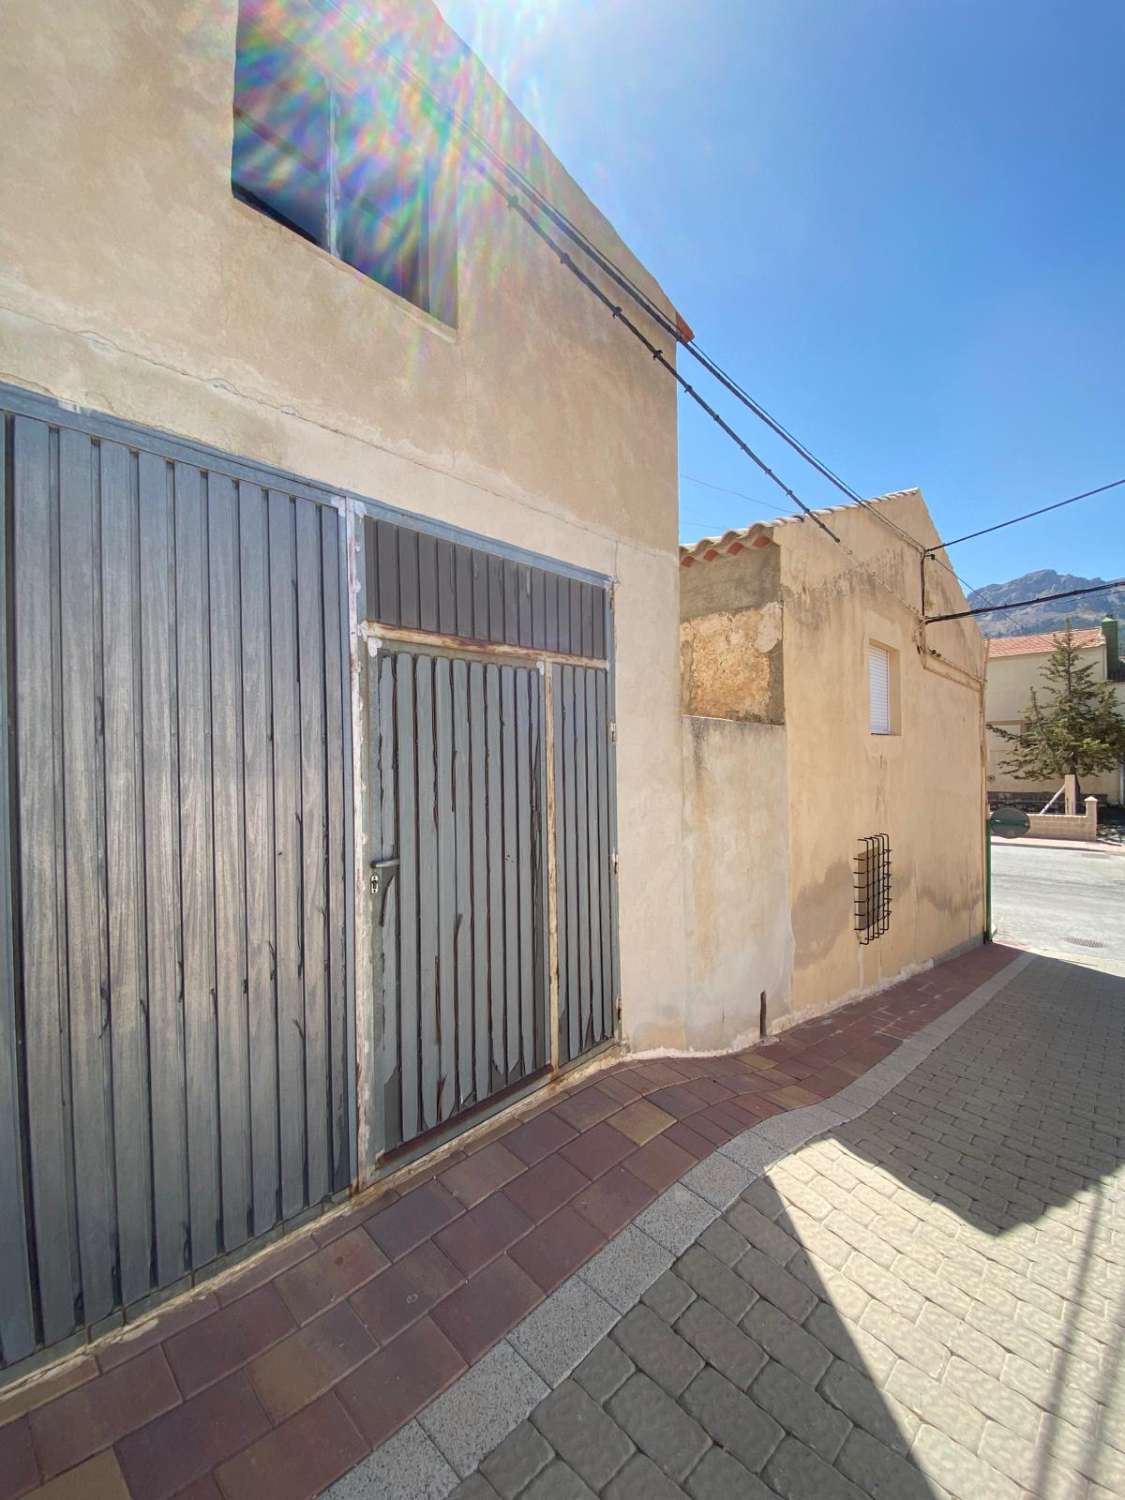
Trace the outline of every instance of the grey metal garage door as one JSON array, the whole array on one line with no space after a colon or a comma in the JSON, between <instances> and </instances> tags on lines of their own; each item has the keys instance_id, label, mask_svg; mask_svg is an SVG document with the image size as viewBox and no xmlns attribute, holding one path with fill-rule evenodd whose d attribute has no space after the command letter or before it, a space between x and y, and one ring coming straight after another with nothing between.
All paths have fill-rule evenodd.
<instances>
[{"instance_id":1,"label":"grey metal garage door","mask_svg":"<svg viewBox=\"0 0 1125 1500\"><path fill-rule=\"evenodd\" d=\"M30 400L3 415L6 539L0 787L11 790L0 829L0 1308L0 1360L9 1366L175 1284L348 1185L353 1173L346 931L349 724L342 605L342 514L321 494L107 421L37 415Z\"/></svg>"}]
</instances>

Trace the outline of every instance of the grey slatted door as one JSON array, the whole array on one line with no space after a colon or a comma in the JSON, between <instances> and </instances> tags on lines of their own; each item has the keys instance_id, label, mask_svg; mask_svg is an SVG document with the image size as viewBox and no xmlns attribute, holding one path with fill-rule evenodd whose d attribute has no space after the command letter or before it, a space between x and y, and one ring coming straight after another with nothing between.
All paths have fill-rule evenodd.
<instances>
[{"instance_id":1,"label":"grey slatted door","mask_svg":"<svg viewBox=\"0 0 1125 1500\"><path fill-rule=\"evenodd\" d=\"M366 857L377 879L375 940L376 1010L381 1032L375 1084L375 1105L382 1153L395 1151L533 1076L548 1064L548 986L546 949L544 679L538 667L491 662L418 650L381 648L369 663L368 739L372 792Z\"/></svg>"},{"instance_id":2,"label":"grey slatted door","mask_svg":"<svg viewBox=\"0 0 1125 1500\"><path fill-rule=\"evenodd\" d=\"M560 1063L571 1061L615 1037L618 984L616 933L616 881L614 865L613 754L608 673L602 669L565 665L553 666L555 846Z\"/></svg>"},{"instance_id":3,"label":"grey slatted door","mask_svg":"<svg viewBox=\"0 0 1125 1500\"><path fill-rule=\"evenodd\" d=\"M347 1185L354 1175L346 1040L349 1016L346 951L348 692L341 623L341 513L313 495L186 460L154 434L130 442L15 413L3 418L5 505L3 700L7 732L0 736L0 784L13 792L0 832L0 1216L0 1364L9 1366L229 1253Z\"/></svg>"}]
</instances>

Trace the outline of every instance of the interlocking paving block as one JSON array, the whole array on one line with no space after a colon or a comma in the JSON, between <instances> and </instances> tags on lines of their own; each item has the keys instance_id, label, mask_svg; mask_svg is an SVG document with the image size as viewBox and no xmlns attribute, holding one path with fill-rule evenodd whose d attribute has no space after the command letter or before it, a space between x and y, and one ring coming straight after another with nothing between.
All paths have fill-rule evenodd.
<instances>
[{"instance_id":1,"label":"interlocking paving block","mask_svg":"<svg viewBox=\"0 0 1125 1500\"><path fill-rule=\"evenodd\" d=\"M784 1266L801 1247L792 1235L744 1198L729 1208L725 1215L727 1222L747 1241Z\"/></svg>"},{"instance_id":2,"label":"interlocking paving block","mask_svg":"<svg viewBox=\"0 0 1125 1500\"><path fill-rule=\"evenodd\" d=\"M415 1420L410 1422L325 1492L325 1500L442 1500L458 1486L457 1476L436 1446Z\"/></svg>"},{"instance_id":3,"label":"interlocking paving block","mask_svg":"<svg viewBox=\"0 0 1125 1500\"><path fill-rule=\"evenodd\" d=\"M803 1281L799 1280L754 1246L750 1246L735 1268L738 1275L747 1281L760 1296L766 1298L799 1323L807 1316L817 1304L817 1295Z\"/></svg>"},{"instance_id":4,"label":"interlocking paving block","mask_svg":"<svg viewBox=\"0 0 1125 1500\"><path fill-rule=\"evenodd\" d=\"M672 1265L673 1253L634 1224L625 1229L583 1266L579 1274L603 1299L620 1312L627 1312L640 1298L660 1275Z\"/></svg>"},{"instance_id":5,"label":"interlocking paving block","mask_svg":"<svg viewBox=\"0 0 1125 1500\"><path fill-rule=\"evenodd\" d=\"M696 1350L669 1327L667 1323L643 1302L618 1323L613 1332L613 1338L637 1366L664 1388L670 1395L678 1396L702 1367L703 1362Z\"/></svg>"},{"instance_id":6,"label":"interlocking paving block","mask_svg":"<svg viewBox=\"0 0 1125 1500\"><path fill-rule=\"evenodd\" d=\"M643 1295L642 1301L671 1325L695 1299L696 1293L671 1270L661 1275ZM712 1225L700 1242L716 1227Z\"/></svg>"},{"instance_id":7,"label":"interlocking paving block","mask_svg":"<svg viewBox=\"0 0 1125 1500\"><path fill-rule=\"evenodd\" d=\"M889 1402L881 1389L864 1373L844 1361L835 1360L822 1379L818 1389L823 1398L837 1407L857 1426L870 1433L885 1445L901 1453L909 1453L910 1439L920 1423L908 1413L899 1411L896 1403Z\"/></svg>"},{"instance_id":8,"label":"interlocking paving block","mask_svg":"<svg viewBox=\"0 0 1125 1500\"><path fill-rule=\"evenodd\" d=\"M718 1444L731 1453L749 1470L759 1471L784 1434L780 1425L755 1402L715 1370L707 1368L689 1385L682 1403Z\"/></svg>"},{"instance_id":9,"label":"interlocking paving block","mask_svg":"<svg viewBox=\"0 0 1125 1500\"><path fill-rule=\"evenodd\" d=\"M713 1447L704 1456L687 1481L687 1490L694 1500L774 1500L775 1492L767 1488L761 1480L746 1469L734 1458L720 1448Z\"/></svg>"},{"instance_id":10,"label":"interlocking paving block","mask_svg":"<svg viewBox=\"0 0 1125 1500\"><path fill-rule=\"evenodd\" d=\"M800 1378L814 1386L831 1363L831 1354L823 1342L771 1304L760 1299L748 1312L742 1323L744 1331L774 1358Z\"/></svg>"},{"instance_id":11,"label":"interlocking paving block","mask_svg":"<svg viewBox=\"0 0 1125 1500\"><path fill-rule=\"evenodd\" d=\"M513 1500L554 1458L554 1452L530 1421L525 1420L482 1462L480 1470L503 1500Z\"/></svg>"},{"instance_id":12,"label":"interlocking paving block","mask_svg":"<svg viewBox=\"0 0 1125 1500\"><path fill-rule=\"evenodd\" d=\"M532 1421L559 1457L569 1464L591 1487L600 1491L626 1462L634 1450L633 1444L622 1429L586 1392L577 1382L568 1379L534 1411Z\"/></svg>"},{"instance_id":13,"label":"interlocking paving block","mask_svg":"<svg viewBox=\"0 0 1125 1500\"><path fill-rule=\"evenodd\" d=\"M927 1479L910 1460L880 1443L866 1431L856 1428L844 1444L837 1460L838 1468L875 1500L933 1500L933 1488Z\"/></svg>"},{"instance_id":14,"label":"interlocking paving block","mask_svg":"<svg viewBox=\"0 0 1125 1500\"><path fill-rule=\"evenodd\" d=\"M718 1215L718 1208L681 1184L677 1183L664 1192L638 1216L634 1227L643 1232L675 1254L681 1254Z\"/></svg>"},{"instance_id":15,"label":"interlocking paving block","mask_svg":"<svg viewBox=\"0 0 1125 1500\"><path fill-rule=\"evenodd\" d=\"M640 1449L671 1477L678 1481L685 1477L709 1445L708 1436L701 1426L647 1376L637 1371L607 1403L607 1410Z\"/></svg>"},{"instance_id":16,"label":"interlocking paving block","mask_svg":"<svg viewBox=\"0 0 1125 1500\"><path fill-rule=\"evenodd\" d=\"M459 1475L466 1478L480 1462L549 1392L541 1379L511 1346L502 1341L420 1414L418 1421Z\"/></svg>"},{"instance_id":17,"label":"interlocking paving block","mask_svg":"<svg viewBox=\"0 0 1125 1500\"><path fill-rule=\"evenodd\" d=\"M776 1493L785 1500L867 1500L866 1492L856 1486L836 1469L828 1465L803 1444L793 1437L785 1437L767 1465L763 1477Z\"/></svg>"},{"instance_id":18,"label":"interlocking paving block","mask_svg":"<svg viewBox=\"0 0 1125 1500\"><path fill-rule=\"evenodd\" d=\"M976 1449L984 1429L984 1419L980 1412L963 1400L951 1383L935 1380L901 1358L885 1385L887 1392L920 1418L922 1422L942 1430L965 1446Z\"/></svg>"},{"instance_id":19,"label":"interlocking paving block","mask_svg":"<svg viewBox=\"0 0 1125 1500\"><path fill-rule=\"evenodd\" d=\"M511 1331L507 1340L549 1385L556 1385L570 1373L590 1352L618 1319L618 1311L595 1291L588 1281L576 1275L561 1286Z\"/></svg>"},{"instance_id":20,"label":"interlocking paving block","mask_svg":"<svg viewBox=\"0 0 1125 1500\"><path fill-rule=\"evenodd\" d=\"M644 1454L636 1453L604 1491L606 1500L678 1500L685 1492L670 1479Z\"/></svg>"},{"instance_id":21,"label":"interlocking paving block","mask_svg":"<svg viewBox=\"0 0 1125 1500\"><path fill-rule=\"evenodd\" d=\"M695 1300L677 1321L677 1332L695 1347L704 1359L740 1389L745 1390L767 1361L766 1353L733 1322L704 1298Z\"/></svg>"},{"instance_id":22,"label":"interlocking paving block","mask_svg":"<svg viewBox=\"0 0 1125 1500\"><path fill-rule=\"evenodd\" d=\"M632 1362L612 1340L603 1339L574 1372L574 1377L597 1402L604 1403L628 1379L635 1369Z\"/></svg>"},{"instance_id":23,"label":"interlocking paving block","mask_svg":"<svg viewBox=\"0 0 1125 1500\"><path fill-rule=\"evenodd\" d=\"M528 1500L593 1500L594 1494L577 1473L561 1460L556 1459L536 1478L524 1493Z\"/></svg>"},{"instance_id":24,"label":"interlocking paving block","mask_svg":"<svg viewBox=\"0 0 1125 1500\"><path fill-rule=\"evenodd\" d=\"M985 1497L989 1500L1021 1500L1022 1489L972 1452L935 1428L923 1426L915 1439L912 1451L915 1460L926 1474L957 1496Z\"/></svg>"},{"instance_id":25,"label":"interlocking paving block","mask_svg":"<svg viewBox=\"0 0 1125 1500\"><path fill-rule=\"evenodd\" d=\"M479 1471L470 1476L461 1483L453 1493L453 1500L497 1500L497 1491Z\"/></svg>"},{"instance_id":26,"label":"interlocking paving block","mask_svg":"<svg viewBox=\"0 0 1125 1500\"><path fill-rule=\"evenodd\" d=\"M750 1397L787 1430L828 1461L833 1462L853 1424L839 1409L828 1404L812 1386L772 1359L756 1379L750 1389Z\"/></svg>"}]
</instances>

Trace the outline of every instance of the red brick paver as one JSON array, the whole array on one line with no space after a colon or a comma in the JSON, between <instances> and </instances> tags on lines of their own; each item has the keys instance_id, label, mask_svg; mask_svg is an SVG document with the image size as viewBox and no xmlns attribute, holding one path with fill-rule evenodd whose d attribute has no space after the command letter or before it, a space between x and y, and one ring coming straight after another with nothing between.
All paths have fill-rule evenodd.
<instances>
[{"instance_id":1,"label":"red brick paver","mask_svg":"<svg viewBox=\"0 0 1125 1500\"><path fill-rule=\"evenodd\" d=\"M0 1500L21 1496L207 1500L300 1500L314 1496L422 1409L672 1183L734 1135L778 1112L829 1098L1013 960L1015 953L997 945L981 948L875 996L824 1015L739 1055L628 1060L550 1093L518 1121L496 1123L485 1140L453 1153L412 1184L359 1198L340 1213L284 1240L220 1286L178 1303L30 1386L0 1397Z\"/></svg>"}]
</instances>

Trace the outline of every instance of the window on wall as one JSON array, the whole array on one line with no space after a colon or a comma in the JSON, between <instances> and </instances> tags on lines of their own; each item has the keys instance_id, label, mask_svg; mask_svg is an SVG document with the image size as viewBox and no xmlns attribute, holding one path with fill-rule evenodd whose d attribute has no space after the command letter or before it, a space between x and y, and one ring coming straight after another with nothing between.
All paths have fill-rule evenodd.
<instances>
[{"instance_id":1,"label":"window on wall","mask_svg":"<svg viewBox=\"0 0 1125 1500\"><path fill-rule=\"evenodd\" d=\"M353 87L320 64L309 33L290 35L266 19L261 0L243 0L240 12L235 79L232 187L236 198L362 272L366 276L450 325L456 322L455 201L449 152L440 150L437 134L426 127L424 139L409 139L410 111L391 88L373 89L368 79Z\"/></svg>"},{"instance_id":2,"label":"window on wall","mask_svg":"<svg viewBox=\"0 0 1125 1500\"><path fill-rule=\"evenodd\" d=\"M859 838L859 848L854 860L854 904L855 928L861 945L866 945L880 937L889 929L891 913L891 853L889 837L883 833Z\"/></svg>"},{"instance_id":3,"label":"window on wall","mask_svg":"<svg viewBox=\"0 0 1125 1500\"><path fill-rule=\"evenodd\" d=\"M897 654L887 647L871 642L868 647L869 702L869 725L871 734L888 735L895 733L895 713L897 690L895 675Z\"/></svg>"}]
</instances>

